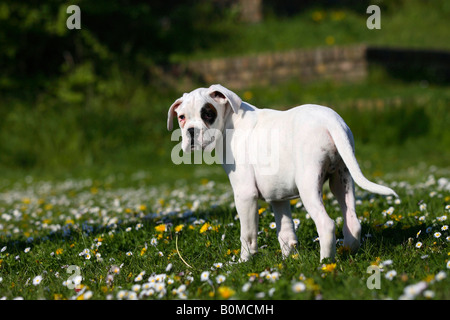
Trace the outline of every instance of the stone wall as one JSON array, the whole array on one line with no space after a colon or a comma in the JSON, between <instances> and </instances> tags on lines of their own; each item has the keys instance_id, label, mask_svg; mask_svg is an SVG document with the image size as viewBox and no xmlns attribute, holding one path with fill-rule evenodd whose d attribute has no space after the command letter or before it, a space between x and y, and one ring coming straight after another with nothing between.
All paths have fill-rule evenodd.
<instances>
[{"instance_id":1,"label":"stone wall","mask_svg":"<svg viewBox=\"0 0 450 320\"><path fill-rule=\"evenodd\" d=\"M220 83L232 89L240 89L256 85L270 85L297 78L301 82L307 82L322 79L328 79L342 81L359 81L366 78L367 74L366 47L362 45L357 46L337 47L293 50L282 52L258 54L246 56L193 61L174 66L175 73L194 78L199 82L205 85Z\"/></svg>"}]
</instances>

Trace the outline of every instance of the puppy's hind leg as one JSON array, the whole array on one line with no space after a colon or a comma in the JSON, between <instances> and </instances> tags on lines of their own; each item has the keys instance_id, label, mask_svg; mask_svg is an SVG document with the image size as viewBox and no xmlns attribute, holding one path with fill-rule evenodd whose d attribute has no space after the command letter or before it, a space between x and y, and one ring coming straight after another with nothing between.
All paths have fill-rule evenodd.
<instances>
[{"instance_id":1,"label":"puppy's hind leg","mask_svg":"<svg viewBox=\"0 0 450 320\"><path fill-rule=\"evenodd\" d=\"M336 251L335 226L334 222L328 215L323 204L322 193L323 182L321 178L322 174L322 167L318 164L305 167L303 167L301 173L297 175L296 180L301 199L305 208L315 223L319 237L320 247L320 260L327 258L334 260Z\"/></svg>"},{"instance_id":2,"label":"puppy's hind leg","mask_svg":"<svg viewBox=\"0 0 450 320\"><path fill-rule=\"evenodd\" d=\"M360 245L361 226L356 214L355 207L355 193L353 180L345 164L341 161L336 171L331 175L329 183L332 192L338 200L344 219L344 225L343 229L344 239L344 247L349 249L353 254L357 251Z\"/></svg>"},{"instance_id":3,"label":"puppy's hind leg","mask_svg":"<svg viewBox=\"0 0 450 320\"><path fill-rule=\"evenodd\" d=\"M272 208L274 212L275 216L277 232L278 239L280 244L283 256L285 258L289 255L291 251L297 244L297 239L291 213L290 203L287 199L287 201L275 201L271 202Z\"/></svg>"}]
</instances>

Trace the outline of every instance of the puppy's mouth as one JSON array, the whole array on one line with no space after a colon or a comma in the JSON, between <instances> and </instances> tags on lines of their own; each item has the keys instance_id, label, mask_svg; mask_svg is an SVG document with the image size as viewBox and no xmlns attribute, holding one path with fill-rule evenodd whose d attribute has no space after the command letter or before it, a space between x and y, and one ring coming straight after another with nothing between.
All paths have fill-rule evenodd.
<instances>
[{"instance_id":1,"label":"puppy's mouth","mask_svg":"<svg viewBox=\"0 0 450 320\"><path fill-rule=\"evenodd\" d=\"M200 143L197 140L193 139L191 139L191 145L190 147L191 151L197 150L204 149L215 141L215 136L212 136L210 139L205 142L205 140L202 141L204 142L200 147Z\"/></svg>"}]
</instances>

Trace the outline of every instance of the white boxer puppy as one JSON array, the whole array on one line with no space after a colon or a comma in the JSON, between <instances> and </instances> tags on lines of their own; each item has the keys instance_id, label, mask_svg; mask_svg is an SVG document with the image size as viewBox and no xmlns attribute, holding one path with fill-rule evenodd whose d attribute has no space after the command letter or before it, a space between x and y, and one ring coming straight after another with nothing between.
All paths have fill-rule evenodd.
<instances>
[{"instance_id":1,"label":"white boxer puppy","mask_svg":"<svg viewBox=\"0 0 450 320\"><path fill-rule=\"evenodd\" d=\"M228 176L233 189L235 203L241 225L241 260L246 262L257 250L258 216L257 199L261 198L270 203L274 211L278 238L284 256L288 255L297 243L289 200L300 197L305 208L315 223L318 232L320 244L320 259L329 258L333 260L336 252L335 227L334 221L328 216L323 203L322 188L325 181L329 180L330 189L339 202L344 218L344 245L353 252L359 249L361 229L355 210L354 180L361 188L377 194L398 196L391 188L372 183L364 177L354 155L354 142L352 133L341 117L331 109L323 106L308 104L299 106L286 111L259 109L241 100L235 93L220 85L213 85L208 88L200 88L185 94L172 104L168 112L168 131L173 129L173 117L177 117L182 133L181 149L187 153L196 149L211 150L215 149Z\"/></svg>"}]
</instances>

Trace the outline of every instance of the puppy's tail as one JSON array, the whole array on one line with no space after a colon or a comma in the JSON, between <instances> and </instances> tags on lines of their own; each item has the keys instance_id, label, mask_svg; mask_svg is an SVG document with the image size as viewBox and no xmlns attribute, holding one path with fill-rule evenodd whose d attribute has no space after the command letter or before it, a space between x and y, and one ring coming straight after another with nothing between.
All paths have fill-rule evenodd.
<instances>
[{"instance_id":1,"label":"puppy's tail","mask_svg":"<svg viewBox=\"0 0 450 320\"><path fill-rule=\"evenodd\" d=\"M382 195L392 195L398 198L396 192L389 188L369 181L362 173L354 154L354 143L353 136L349 128L342 119L342 120L328 127L328 130L341 157L348 169L354 181L362 188L370 192Z\"/></svg>"}]
</instances>

